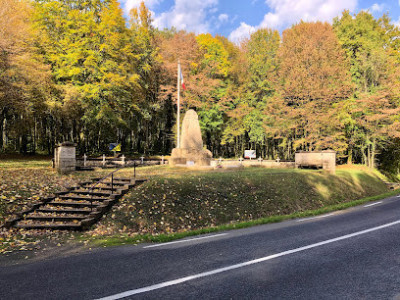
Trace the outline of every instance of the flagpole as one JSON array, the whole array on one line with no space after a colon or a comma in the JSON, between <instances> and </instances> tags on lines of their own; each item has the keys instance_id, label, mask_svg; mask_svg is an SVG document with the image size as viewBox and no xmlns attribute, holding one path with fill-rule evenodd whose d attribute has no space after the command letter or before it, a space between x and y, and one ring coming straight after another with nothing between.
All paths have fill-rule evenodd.
<instances>
[{"instance_id":1,"label":"flagpole","mask_svg":"<svg viewBox=\"0 0 400 300\"><path fill-rule=\"evenodd\" d=\"M180 148L180 77L181 73L180 60L178 60L178 73L177 88L178 92L177 103L177 148Z\"/></svg>"}]
</instances>

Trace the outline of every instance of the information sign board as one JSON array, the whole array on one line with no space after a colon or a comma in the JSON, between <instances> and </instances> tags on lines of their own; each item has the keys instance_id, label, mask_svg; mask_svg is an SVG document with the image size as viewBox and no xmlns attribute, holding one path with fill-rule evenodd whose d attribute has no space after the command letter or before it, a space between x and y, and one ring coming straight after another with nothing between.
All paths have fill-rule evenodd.
<instances>
[{"instance_id":1,"label":"information sign board","mask_svg":"<svg viewBox=\"0 0 400 300\"><path fill-rule=\"evenodd\" d=\"M256 157L256 150L245 150L245 153L244 158L247 159L255 159Z\"/></svg>"}]
</instances>

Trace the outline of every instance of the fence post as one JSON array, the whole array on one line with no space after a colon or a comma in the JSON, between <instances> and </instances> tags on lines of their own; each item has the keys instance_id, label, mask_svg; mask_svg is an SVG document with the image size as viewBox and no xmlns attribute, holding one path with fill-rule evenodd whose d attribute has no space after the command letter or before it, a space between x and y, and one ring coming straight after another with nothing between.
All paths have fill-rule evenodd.
<instances>
[{"instance_id":1,"label":"fence post","mask_svg":"<svg viewBox=\"0 0 400 300\"><path fill-rule=\"evenodd\" d=\"M123 154L121 158L122 160L122 165L125 166L125 157Z\"/></svg>"},{"instance_id":2,"label":"fence post","mask_svg":"<svg viewBox=\"0 0 400 300\"><path fill-rule=\"evenodd\" d=\"M105 166L106 162L105 154L103 154L103 162L102 160L103 168Z\"/></svg>"},{"instance_id":3,"label":"fence post","mask_svg":"<svg viewBox=\"0 0 400 300\"><path fill-rule=\"evenodd\" d=\"M85 153L83 157L84 161L83 164L85 168L87 165L87 156Z\"/></svg>"},{"instance_id":4,"label":"fence post","mask_svg":"<svg viewBox=\"0 0 400 300\"><path fill-rule=\"evenodd\" d=\"M111 194L115 193L114 192L113 184L114 180L114 174L113 172L111 179Z\"/></svg>"}]
</instances>

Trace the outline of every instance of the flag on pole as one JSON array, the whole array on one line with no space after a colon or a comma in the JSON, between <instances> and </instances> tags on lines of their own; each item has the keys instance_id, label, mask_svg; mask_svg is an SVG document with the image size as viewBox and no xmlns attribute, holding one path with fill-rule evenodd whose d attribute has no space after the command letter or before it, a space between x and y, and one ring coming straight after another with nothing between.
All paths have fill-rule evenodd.
<instances>
[{"instance_id":1,"label":"flag on pole","mask_svg":"<svg viewBox=\"0 0 400 300\"><path fill-rule=\"evenodd\" d=\"M181 68L180 69L180 75L181 83L183 90L186 90L186 86L185 85L183 76Z\"/></svg>"}]
</instances>

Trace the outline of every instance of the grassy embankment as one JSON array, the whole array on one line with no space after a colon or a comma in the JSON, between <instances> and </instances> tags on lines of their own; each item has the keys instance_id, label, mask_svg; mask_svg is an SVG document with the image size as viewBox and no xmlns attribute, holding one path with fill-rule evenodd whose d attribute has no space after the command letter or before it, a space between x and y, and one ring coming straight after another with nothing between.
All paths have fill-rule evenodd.
<instances>
[{"instance_id":1,"label":"grassy embankment","mask_svg":"<svg viewBox=\"0 0 400 300\"><path fill-rule=\"evenodd\" d=\"M342 209L393 194L398 192L390 192L383 181L388 180L377 171L361 167L348 168L344 167L338 169L336 175L314 170L273 170L258 168L249 168L237 170L196 171L158 166L140 168L136 171L141 177L152 179L124 196L118 204L91 230L85 233L78 233L68 237L69 240L87 241L99 245L110 245L143 241L165 241L196 234L244 227L280 221L292 218L310 216L334 210ZM0 223L13 212L20 210L44 196L88 177L104 175L112 170L101 170L94 172L78 172L72 175L60 176L51 169L49 160L22 159L0 160ZM12 240L19 232L3 233L4 240ZM121 176L133 176L133 169L125 169L120 172ZM48 232L40 232L41 236L55 235ZM23 232L23 236L29 236L31 232Z\"/></svg>"},{"instance_id":2,"label":"grassy embankment","mask_svg":"<svg viewBox=\"0 0 400 300\"><path fill-rule=\"evenodd\" d=\"M186 170L163 168L148 169L149 176L160 172L151 180L125 196L114 208L89 234L98 245L107 245L145 241L166 241L181 237L220 230L225 230L281 221L292 218L311 216L335 210L344 209L362 203L398 193L397 191L390 192L385 183L386 178L377 171L362 167L343 167L338 169L335 176L322 171L310 170L271 170L259 168L249 168L238 170L188 173Z\"/></svg>"}]
</instances>

